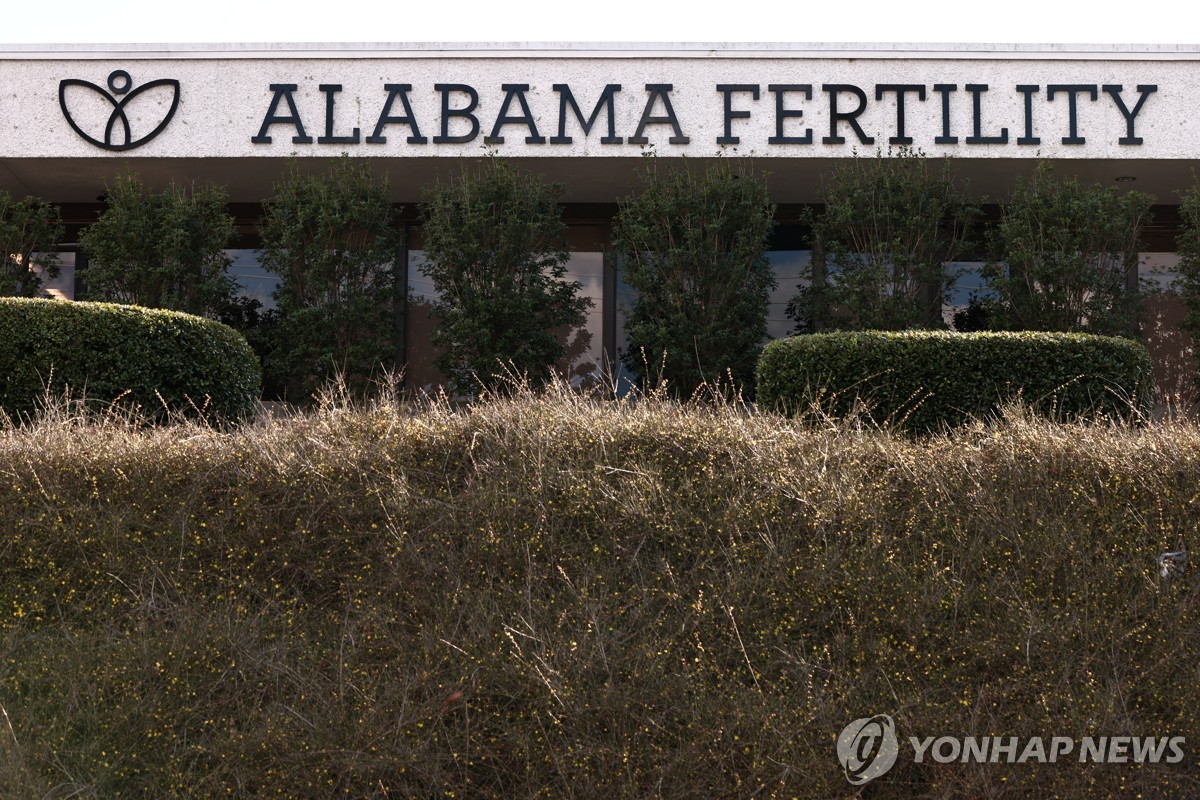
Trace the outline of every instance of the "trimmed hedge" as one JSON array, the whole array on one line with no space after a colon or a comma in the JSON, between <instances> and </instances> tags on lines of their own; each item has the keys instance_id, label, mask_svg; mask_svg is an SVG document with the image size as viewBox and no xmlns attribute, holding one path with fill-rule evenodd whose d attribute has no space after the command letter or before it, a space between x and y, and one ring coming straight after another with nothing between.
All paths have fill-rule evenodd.
<instances>
[{"instance_id":1,"label":"trimmed hedge","mask_svg":"<svg viewBox=\"0 0 1200 800\"><path fill-rule=\"evenodd\" d=\"M0 297L0 407L14 418L24 418L35 412L48 387L53 394L68 389L75 395L106 403L116 401L159 419L171 412L217 420L243 418L254 408L260 392L261 371L256 357L243 337L223 324L185 313L114 304Z\"/></svg>"},{"instance_id":2,"label":"trimmed hedge","mask_svg":"<svg viewBox=\"0 0 1200 800\"><path fill-rule=\"evenodd\" d=\"M1151 362L1145 346L1133 340L1076 333L1024 332L959 333L940 331L864 331L811 334L774 341L767 346L758 364L757 389L760 406L790 413L802 412L817 404L826 412L844 416L860 399L875 422L925 432L995 412L1002 403L1018 399L1039 411L1063 419L1100 415L1129 418L1148 413L1152 402Z\"/></svg>"}]
</instances>

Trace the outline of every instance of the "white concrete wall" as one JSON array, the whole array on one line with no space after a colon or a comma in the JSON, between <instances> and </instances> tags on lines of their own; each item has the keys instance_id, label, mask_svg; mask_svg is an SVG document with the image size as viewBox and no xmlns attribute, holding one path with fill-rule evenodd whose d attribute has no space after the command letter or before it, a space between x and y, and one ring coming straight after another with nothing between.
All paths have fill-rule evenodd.
<instances>
[{"instance_id":1,"label":"white concrete wall","mask_svg":"<svg viewBox=\"0 0 1200 800\"><path fill-rule=\"evenodd\" d=\"M888 138L896 135L896 94L876 100L875 87L882 84L918 84L926 87L926 100L906 97L906 132L925 153L965 158L1192 159L1200 157L1200 61L1195 53L1069 53L1050 56L1027 52L903 57L877 52L864 59L818 53L803 57L773 52L739 55L632 53L578 57L560 51L547 58L485 51L443 57L436 53L371 54L265 57L266 53L171 53L169 58L137 51L110 58L104 53L0 53L0 158L100 157L117 159L284 156L326 157L345 151L357 156L414 157L479 155L504 100L503 84L530 84L527 97L540 135L548 140L558 133L559 97L552 84L567 83L586 116L607 84L622 84L616 98L617 136L631 138L649 97L646 84L672 84L671 101L688 144L671 144L669 125L650 125L645 134L659 155L709 156L722 149L724 102L717 84L751 84L761 89L757 102L744 92L734 95L734 108L753 115L733 122L739 153L772 158L831 158L888 146ZM109 153L87 142L69 127L59 107L59 83L65 79L86 80L103 87L114 70L127 70L135 87L156 79L177 79L182 87L176 115L157 138L133 150ZM410 101L428 145L409 144L407 126L388 125L386 144L315 143L325 132L326 97L319 84L339 84L333 134L344 137L356 126L363 141L373 133L387 95L387 83L411 83ZM507 124L498 152L519 157L635 156L645 148L637 144L600 144L607 125L603 114L586 138L572 117L567 125L573 144L527 144L525 125ZM439 83L469 84L479 92L480 134L468 144L434 144L441 123ZM823 85L853 84L868 93L867 108L857 120L874 144L863 144L847 124L839 126L845 144L822 143L830 132L830 97ZM312 144L294 144L291 125L273 125L270 144L253 143L272 100L272 84L296 84L295 101ZM804 116L787 120L785 134L799 137L812 130L813 144L768 144L775 131L775 95L766 88L771 84L811 84L812 100L790 93L786 103ZM99 140L113 105L101 95L76 87L67 91L68 106L81 127ZM170 105L170 90L164 87L136 98L128 107L134 139L151 131ZM1144 144L1120 144L1127 122L1103 85L1121 85L1128 109L1138 101L1137 85L1157 85L1137 116L1136 133ZM1063 92L1048 101L1048 85L1096 85L1099 98L1077 97L1077 126L1085 144L1067 145L1069 97ZM982 96L981 134L991 137L1008 128L1007 144L967 144L973 128L972 97L965 84L988 84ZM935 83L959 86L951 96L951 132L958 144L936 144L943 130L942 95L932 90ZM1040 86L1032 101L1036 145L1016 143L1025 133L1025 101L1016 85ZM857 101L842 93L838 105L852 111ZM459 119L449 133L466 132ZM514 100L508 114L522 114ZM404 113L398 100L391 113Z\"/></svg>"}]
</instances>

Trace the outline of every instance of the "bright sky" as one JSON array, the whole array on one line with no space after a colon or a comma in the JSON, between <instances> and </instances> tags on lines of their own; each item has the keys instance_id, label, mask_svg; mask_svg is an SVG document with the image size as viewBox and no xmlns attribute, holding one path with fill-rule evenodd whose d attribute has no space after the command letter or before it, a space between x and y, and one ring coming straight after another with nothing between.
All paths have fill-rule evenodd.
<instances>
[{"instance_id":1,"label":"bright sky","mask_svg":"<svg viewBox=\"0 0 1200 800\"><path fill-rule=\"evenodd\" d=\"M1200 14L1195 3L1173 0L1144 5L1112 0L956 0L857 0L848 3L817 0L437 0L184 0L170 4L161 0L9 0L4 11L0 43L399 42L599 42L847 42L1086 43L1167 44L1198 43Z\"/></svg>"}]
</instances>

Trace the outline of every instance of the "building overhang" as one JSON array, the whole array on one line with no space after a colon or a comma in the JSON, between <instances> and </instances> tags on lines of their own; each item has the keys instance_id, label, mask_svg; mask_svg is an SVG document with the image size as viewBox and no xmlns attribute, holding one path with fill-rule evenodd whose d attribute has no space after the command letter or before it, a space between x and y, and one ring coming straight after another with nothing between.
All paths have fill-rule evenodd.
<instances>
[{"instance_id":1,"label":"building overhang","mask_svg":"<svg viewBox=\"0 0 1200 800\"><path fill-rule=\"evenodd\" d=\"M649 153L664 159L744 158L767 173L777 203L812 203L838 160L906 147L955 161L958 173L981 199L1002 197L1040 159L1054 160L1065 174L1130 187L1154 193L1165 203L1189 183L1200 154L1200 45L1038 45L678 44L565 43L367 44L149 45L1 45L0 188L62 202L93 202L116 172L133 169L151 184L203 181L225 184L234 202L260 201L293 156L311 170L342 154L370 160L389 175L396 202L419 202L423 185L455 175L465 161L493 153L514 159L566 187L566 202L611 202L634 191Z\"/></svg>"}]
</instances>

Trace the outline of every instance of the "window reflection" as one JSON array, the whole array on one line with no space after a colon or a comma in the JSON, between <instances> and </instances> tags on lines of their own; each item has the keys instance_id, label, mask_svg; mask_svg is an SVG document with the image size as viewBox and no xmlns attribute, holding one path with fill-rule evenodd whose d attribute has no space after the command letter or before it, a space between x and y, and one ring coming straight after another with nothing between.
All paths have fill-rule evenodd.
<instances>
[{"instance_id":1,"label":"window reflection","mask_svg":"<svg viewBox=\"0 0 1200 800\"><path fill-rule=\"evenodd\" d=\"M251 298L261 303L263 312L276 308L276 304L272 295L279 282L279 277L267 271L259 265L258 251L254 249L229 249L224 252L232 260L227 273L237 282L237 296Z\"/></svg>"},{"instance_id":2,"label":"window reflection","mask_svg":"<svg viewBox=\"0 0 1200 800\"><path fill-rule=\"evenodd\" d=\"M980 301L992 299L997 295L988 287L982 273L987 262L950 262L947 266L949 273L958 275L943 296L942 316L945 324L951 328L956 328L955 316L966 313L973 299ZM971 323L960 317L959 326L972 327ZM983 324L980 320L975 324Z\"/></svg>"},{"instance_id":3,"label":"window reflection","mask_svg":"<svg viewBox=\"0 0 1200 800\"><path fill-rule=\"evenodd\" d=\"M795 334L797 322L787 316L787 311L789 306L803 287L807 287L811 282L812 250L777 250L766 253L768 260L774 272L777 283L770 296L767 319L767 332L768 340L783 338Z\"/></svg>"},{"instance_id":4,"label":"window reflection","mask_svg":"<svg viewBox=\"0 0 1200 800\"><path fill-rule=\"evenodd\" d=\"M75 299L75 274L76 252L57 252L56 257L58 272L57 277L52 277L42 268L36 266L35 271L41 281L39 296L56 299L69 300ZM33 253L34 258L40 258L42 253Z\"/></svg>"}]
</instances>

